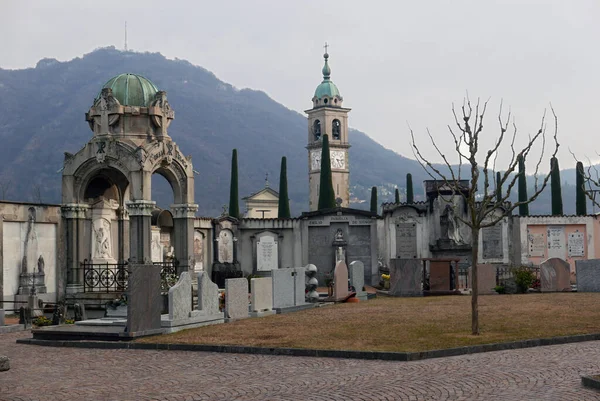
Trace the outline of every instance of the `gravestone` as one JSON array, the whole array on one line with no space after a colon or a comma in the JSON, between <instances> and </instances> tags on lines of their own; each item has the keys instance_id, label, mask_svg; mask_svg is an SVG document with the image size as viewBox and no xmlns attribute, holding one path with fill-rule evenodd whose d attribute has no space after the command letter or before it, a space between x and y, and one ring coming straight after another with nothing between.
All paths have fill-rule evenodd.
<instances>
[{"instance_id":1,"label":"gravestone","mask_svg":"<svg viewBox=\"0 0 600 401\"><path fill-rule=\"evenodd\" d=\"M251 311L250 315L253 317L257 317L275 313L273 310L272 282L272 278L268 277L264 278L251 278Z\"/></svg>"},{"instance_id":2,"label":"gravestone","mask_svg":"<svg viewBox=\"0 0 600 401\"><path fill-rule=\"evenodd\" d=\"M1 356L0 354L0 372L10 370L10 361L8 357L6 356Z\"/></svg>"},{"instance_id":3,"label":"gravestone","mask_svg":"<svg viewBox=\"0 0 600 401\"><path fill-rule=\"evenodd\" d=\"M409 259L417 257L417 230L416 223L398 223L396 226L396 252L397 258L402 259Z\"/></svg>"},{"instance_id":4,"label":"gravestone","mask_svg":"<svg viewBox=\"0 0 600 401\"><path fill-rule=\"evenodd\" d=\"M82 321L87 320L87 318L84 304L82 303L75 303L73 309L74 307L74 321Z\"/></svg>"},{"instance_id":5,"label":"gravestone","mask_svg":"<svg viewBox=\"0 0 600 401\"><path fill-rule=\"evenodd\" d=\"M533 257L541 257L545 256L546 249L547 245L545 234L541 233L533 233L527 235L528 241L528 250L529 248L528 256Z\"/></svg>"},{"instance_id":6,"label":"gravestone","mask_svg":"<svg viewBox=\"0 0 600 401\"><path fill-rule=\"evenodd\" d=\"M294 288L294 306L300 306L306 303L305 295L306 283L305 273L306 271L305 267L297 267L293 268Z\"/></svg>"},{"instance_id":7,"label":"gravestone","mask_svg":"<svg viewBox=\"0 0 600 401\"><path fill-rule=\"evenodd\" d=\"M335 301L345 300L349 296L348 289L348 269L344 261L340 261L335 265L334 276L334 294L333 296Z\"/></svg>"},{"instance_id":8,"label":"gravestone","mask_svg":"<svg viewBox=\"0 0 600 401\"><path fill-rule=\"evenodd\" d=\"M272 270L272 283L273 305L274 308L285 308L294 306L295 302L294 291L295 282L294 279L294 269L290 268Z\"/></svg>"},{"instance_id":9,"label":"gravestone","mask_svg":"<svg viewBox=\"0 0 600 401\"><path fill-rule=\"evenodd\" d=\"M577 292L600 292L600 259L592 259L588 260L576 260L576 266Z\"/></svg>"},{"instance_id":10,"label":"gravestone","mask_svg":"<svg viewBox=\"0 0 600 401\"><path fill-rule=\"evenodd\" d=\"M149 334L154 332L161 333L161 317L162 301L160 292L161 280L160 272L162 266L148 265L129 265L128 291L127 320L126 332L130 333Z\"/></svg>"},{"instance_id":11,"label":"gravestone","mask_svg":"<svg viewBox=\"0 0 600 401\"><path fill-rule=\"evenodd\" d=\"M354 261L350 263L349 270L349 277L351 286L354 287L356 293L356 297L361 300L367 300L367 294L364 290L364 264L360 261Z\"/></svg>"},{"instance_id":12,"label":"gravestone","mask_svg":"<svg viewBox=\"0 0 600 401\"><path fill-rule=\"evenodd\" d=\"M207 272L200 272L198 275L198 310L199 310L208 315L219 314L219 302L218 287L210 278Z\"/></svg>"},{"instance_id":13,"label":"gravestone","mask_svg":"<svg viewBox=\"0 0 600 401\"><path fill-rule=\"evenodd\" d=\"M221 263L233 263L234 259L234 245L233 234L229 229L224 229L219 233L218 244L218 261Z\"/></svg>"},{"instance_id":14,"label":"gravestone","mask_svg":"<svg viewBox=\"0 0 600 401\"><path fill-rule=\"evenodd\" d=\"M176 320L189 318L192 307L192 282L190 274L187 272L182 272L177 283L169 289L168 293L169 307L169 320Z\"/></svg>"},{"instance_id":15,"label":"gravestone","mask_svg":"<svg viewBox=\"0 0 600 401\"><path fill-rule=\"evenodd\" d=\"M583 233L579 232L575 232L568 235L568 257L585 257L585 237Z\"/></svg>"},{"instance_id":16,"label":"gravestone","mask_svg":"<svg viewBox=\"0 0 600 401\"><path fill-rule=\"evenodd\" d=\"M571 291L570 278L570 265L564 260L557 258L550 258L540 264L541 288L541 292L554 292Z\"/></svg>"},{"instance_id":17,"label":"gravestone","mask_svg":"<svg viewBox=\"0 0 600 401\"><path fill-rule=\"evenodd\" d=\"M478 295L489 295L495 293L496 279L496 266L491 264L479 264L477 269ZM469 267L469 279L470 287L473 288L472 281L472 267Z\"/></svg>"},{"instance_id":18,"label":"gravestone","mask_svg":"<svg viewBox=\"0 0 600 401\"><path fill-rule=\"evenodd\" d=\"M487 227L482 229L482 253L483 259L503 259L503 231L501 222L491 227Z\"/></svg>"},{"instance_id":19,"label":"gravestone","mask_svg":"<svg viewBox=\"0 0 600 401\"><path fill-rule=\"evenodd\" d=\"M225 308L226 318L231 319L242 319L248 317L248 282L246 278L235 278L225 280Z\"/></svg>"},{"instance_id":20,"label":"gravestone","mask_svg":"<svg viewBox=\"0 0 600 401\"><path fill-rule=\"evenodd\" d=\"M430 261L430 291L448 291L453 290L450 285L450 276L451 262L447 261Z\"/></svg>"},{"instance_id":21,"label":"gravestone","mask_svg":"<svg viewBox=\"0 0 600 401\"><path fill-rule=\"evenodd\" d=\"M417 259L390 259L390 285L389 294L393 296L405 297L414 296L423 296L422 285L423 270L422 261Z\"/></svg>"},{"instance_id":22,"label":"gravestone","mask_svg":"<svg viewBox=\"0 0 600 401\"><path fill-rule=\"evenodd\" d=\"M265 235L258 240L256 245L257 247L257 271L269 271L274 270L278 268L278 243L275 238L269 235Z\"/></svg>"},{"instance_id":23,"label":"gravestone","mask_svg":"<svg viewBox=\"0 0 600 401\"><path fill-rule=\"evenodd\" d=\"M548 256L549 259L556 258L560 258L562 259L566 257L566 253L565 234L564 226L548 226L547 230Z\"/></svg>"}]
</instances>

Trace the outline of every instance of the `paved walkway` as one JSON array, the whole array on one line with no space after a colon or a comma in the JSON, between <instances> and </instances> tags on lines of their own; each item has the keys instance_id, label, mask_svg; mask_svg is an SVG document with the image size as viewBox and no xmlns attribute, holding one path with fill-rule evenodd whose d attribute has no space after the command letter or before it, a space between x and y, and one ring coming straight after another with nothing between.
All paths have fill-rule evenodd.
<instances>
[{"instance_id":1,"label":"paved walkway","mask_svg":"<svg viewBox=\"0 0 600 401\"><path fill-rule=\"evenodd\" d=\"M478 354L413 362L392 362L339 359L168 351L79 349L45 347L16 344L14 340L31 334L22 332L0 335L0 354L11 357L11 371L0 373L0 400L282 400L600 400L600 392L582 387L579 375L600 373L600 341Z\"/></svg>"}]
</instances>

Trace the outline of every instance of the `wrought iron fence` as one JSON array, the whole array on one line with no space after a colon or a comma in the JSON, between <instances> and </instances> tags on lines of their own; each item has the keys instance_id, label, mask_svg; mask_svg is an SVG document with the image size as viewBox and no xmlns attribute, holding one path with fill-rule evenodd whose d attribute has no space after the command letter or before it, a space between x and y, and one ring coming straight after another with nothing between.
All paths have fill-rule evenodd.
<instances>
[{"instance_id":1,"label":"wrought iron fence","mask_svg":"<svg viewBox=\"0 0 600 401\"><path fill-rule=\"evenodd\" d=\"M466 266L459 266L458 269L458 278L457 289L469 289L470 287L470 267Z\"/></svg>"},{"instance_id":2,"label":"wrought iron fence","mask_svg":"<svg viewBox=\"0 0 600 401\"><path fill-rule=\"evenodd\" d=\"M124 292L127 290L129 273L127 261L114 264L107 263L97 264L91 263L86 259L81 264L84 275L84 292L89 293L95 292L100 293ZM178 268L186 269L186 266L180 266L176 260L167 262L156 262L152 264L161 266L161 289L167 289L176 283L178 275Z\"/></svg>"},{"instance_id":3,"label":"wrought iron fence","mask_svg":"<svg viewBox=\"0 0 600 401\"><path fill-rule=\"evenodd\" d=\"M84 275L84 292L88 293L93 292L102 292L106 293L115 292L124 292L127 287L128 275L127 262L122 262L114 264L107 263L99 264L90 263L87 259L82 262L82 266Z\"/></svg>"}]
</instances>

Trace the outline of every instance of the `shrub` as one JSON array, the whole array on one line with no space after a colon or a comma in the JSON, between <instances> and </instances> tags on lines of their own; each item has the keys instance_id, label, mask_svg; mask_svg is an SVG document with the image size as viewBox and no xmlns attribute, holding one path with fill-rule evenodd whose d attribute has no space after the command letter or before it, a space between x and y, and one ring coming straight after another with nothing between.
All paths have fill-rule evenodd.
<instances>
[{"instance_id":1,"label":"shrub","mask_svg":"<svg viewBox=\"0 0 600 401\"><path fill-rule=\"evenodd\" d=\"M523 266L514 269L513 272L517 289L519 293L526 293L533 283L536 278L532 271L528 267Z\"/></svg>"},{"instance_id":2,"label":"shrub","mask_svg":"<svg viewBox=\"0 0 600 401\"><path fill-rule=\"evenodd\" d=\"M494 287L494 290L499 294L505 294L506 292L505 287L501 285L498 285Z\"/></svg>"},{"instance_id":3,"label":"shrub","mask_svg":"<svg viewBox=\"0 0 600 401\"><path fill-rule=\"evenodd\" d=\"M44 316L40 316L35 318L32 320L33 325L40 327L43 326L47 326L52 325L52 320Z\"/></svg>"}]
</instances>

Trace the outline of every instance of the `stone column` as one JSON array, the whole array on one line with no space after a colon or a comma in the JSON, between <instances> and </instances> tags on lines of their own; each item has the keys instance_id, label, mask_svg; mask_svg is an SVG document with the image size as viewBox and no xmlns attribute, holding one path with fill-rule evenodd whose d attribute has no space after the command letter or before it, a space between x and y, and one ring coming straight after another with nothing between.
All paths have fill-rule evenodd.
<instances>
[{"instance_id":1,"label":"stone column","mask_svg":"<svg viewBox=\"0 0 600 401\"><path fill-rule=\"evenodd\" d=\"M120 262L126 260L130 252L129 243L129 234L130 230L129 223L129 216L126 207L121 206L117 209L118 229L118 247L117 260Z\"/></svg>"},{"instance_id":2,"label":"stone column","mask_svg":"<svg viewBox=\"0 0 600 401\"><path fill-rule=\"evenodd\" d=\"M151 214L157 202L145 200L138 200L136 201L126 201L127 211L129 215L130 225L129 235L130 261L133 264L138 264L151 263Z\"/></svg>"},{"instance_id":3,"label":"stone column","mask_svg":"<svg viewBox=\"0 0 600 401\"><path fill-rule=\"evenodd\" d=\"M69 295L83 292L84 288L83 283L84 283L83 270L80 264L84 260L84 255L81 255L81 241L84 237L84 222L89 205L76 203L69 203L61 206L62 216L65 222L65 232L66 264L67 281L66 292ZM62 271L63 266L59 267L58 272Z\"/></svg>"},{"instance_id":4,"label":"stone column","mask_svg":"<svg viewBox=\"0 0 600 401\"><path fill-rule=\"evenodd\" d=\"M180 263L177 274L185 270L194 270L194 264L193 242L194 238L194 223L195 215L198 209L198 204L173 204L171 208L174 220L174 235L173 242L175 257Z\"/></svg>"}]
</instances>

